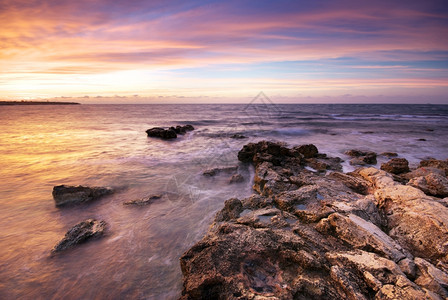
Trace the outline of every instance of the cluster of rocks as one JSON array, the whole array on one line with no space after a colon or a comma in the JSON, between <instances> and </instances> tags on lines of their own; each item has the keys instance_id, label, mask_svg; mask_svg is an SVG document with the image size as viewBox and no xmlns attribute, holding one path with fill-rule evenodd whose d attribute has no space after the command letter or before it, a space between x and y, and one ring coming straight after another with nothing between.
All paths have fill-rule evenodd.
<instances>
[{"instance_id":1,"label":"cluster of rocks","mask_svg":"<svg viewBox=\"0 0 448 300\"><path fill-rule=\"evenodd\" d=\"M157 137L159 138L168 140L169 139L173 139L177 138L178 135L183 135L187 133L189 131L193 131L194 127L191 125L187 125L181 126L179 125L174 127L174 126L167 129L162 128L160 127L156 127L146 130L148 137Z\"/></svg>"},{"instance_id":2,"label":"cluster of rocks","mask_svg":"<svg viewBox=\"0 0 448 300\"><path fill-rule=\"evenodd\" d=\"M390 171L368 167L344 174L337 159L320 154L313 145L289 148L283 144L264 141L245 145L238 155L240 161L253 164L255 168L254 186L255 194L242 200L234 198L226 201L222 210L218 212L207 234L180 258L183 279L182 299L447 299L448 293L448 199L442 191L448 187L446 175L448 161L432 160L422 162L417 170L407 171L402 161L392 161L382 168ZM315 165L322 165L319 172Z\"/></svg>"},{"instance_id":3,"label":"cluster of rocks","mask_svg":"<svg viewBox=\"0 0 448 300\"><path fill-rule=\"evenodd\" d=\"M92 201L99 199L114 192L113 188L105 187L97 187L75 186L60 185L54 187L52 193L56 207L63 207L75 205ZM73 226L50 252L54 254L68 249L92 239L100 237L104 234L107 225L105 221L93 219L87 219Z\"/></svg>"}]
</instances>

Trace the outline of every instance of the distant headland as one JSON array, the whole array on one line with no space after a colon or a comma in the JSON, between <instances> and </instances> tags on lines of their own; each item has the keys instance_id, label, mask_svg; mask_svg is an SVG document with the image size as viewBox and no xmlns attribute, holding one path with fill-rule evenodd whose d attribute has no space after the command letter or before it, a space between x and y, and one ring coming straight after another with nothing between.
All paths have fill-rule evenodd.
<instances>
[{"instance_id":1,"label":"distant headland","mask_svg":"<svg viewBox=\"0 0 448 300\"><path fill-rule=\"evenodd\" d=\"M72 102L63 102L45 101L0 101L0 105L80 105L80 103Z\"/></svg>"}]
</instances>

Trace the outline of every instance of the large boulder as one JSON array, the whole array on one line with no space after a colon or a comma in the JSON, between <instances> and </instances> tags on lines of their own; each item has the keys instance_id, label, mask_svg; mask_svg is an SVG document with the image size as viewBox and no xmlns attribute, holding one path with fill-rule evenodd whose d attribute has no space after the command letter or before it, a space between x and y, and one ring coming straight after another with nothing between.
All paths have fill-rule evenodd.
<instances>
[{"instance_id":1,"label":"large boulder","mask_svg":"<svg viewBox=\"0 0 448 300\"><path fill-rule=\"evenodd\" d=\"M318 152L318 150L316 146L312 144L305 144L307 145L303 145L296 147L293 148L293 149L300 153L306 158L312 158L317 156Z\"/></svg>"},{"instance_id":2,"label":"large boulder","mask_svg":"<svg viewBox=\"0 0 448 300\"><path fill-rule=\"evenodd\" d=\"M98 199L106 195L113 193L113 189L106 187L96 187L74 186L60 185L54 187L52 194L55 201L56 206L59 207L67 205L76 204L87 202Z\"/></svg>"},{"instance_id":3,"label":"large boulder","mask_svg":"<svg viewBox=\"0 0 448 300\"><path fill-rule=\"evenodd\" d=\"M106 222L93 219L89 219L75 225L69 230L67 232L62 240L52 249L51 253L56 253L73 247L88 240L99 237L103 235L106 229Z\"/></svg>"},{"instance_id":4,"label":"large boulder","mask_svg":"<svg viewBox=\"0 0 448 300\"><path fill-rule=\"evenodd\" d=\"M410 171L408 161L404 158L394 158L383 164L381 166L381 170L394 174L398 174L405 173Z\"/></svg>"},{"instance_id":5,"label":"large boulder","mask_svg":"<svg viewBox=\"0 0 448 300\"><path fill-rule=\"evenodd\" d=\"M448 180L446 176L435 173L429 173L428 175L412 178L408 183L408 185L415 187L423 191L425 194L443 198L448 196Z\"/></svg>"}]
</instances>

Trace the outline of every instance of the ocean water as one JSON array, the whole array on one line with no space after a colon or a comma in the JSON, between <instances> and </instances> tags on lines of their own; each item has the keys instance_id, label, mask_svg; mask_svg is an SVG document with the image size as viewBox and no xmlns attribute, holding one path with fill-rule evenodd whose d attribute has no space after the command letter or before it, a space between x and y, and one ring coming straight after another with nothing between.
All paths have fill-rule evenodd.
<instances>
[{"instance_id":1,"label":"ocean water","mask_svg":"<svg viewBox=\"0 0 448 300\"><path fill-rule=\"evenodd\" d=\"M380 153L386 151L397 152L414 166L422 159L433 157L439 159L448 159L448 106L438 105L278 105L269 102L234 105L107 105L0 107L0 299L175 299L180 295L182 282L179 260L180 255L201 238L225 200L234 197L242 198L251 194L252 168L237 161L237 153L244 144L265 139L285 142L290 146L312 143L323 153L343 158L345 172L352 169L344 152L349 149L365 149ZM101 186L112 186L118 191L113 195L88 204L64 208L55 208L51 193L53 186L58 184ZM49 252L70 227L87 218L103 219L109 224L106 236L52 257ZM197 129L171 142L147 137L145 130L152 127L191 124ZM242 183L229 185L230 173L221 173L214 177L204 177L201 172L210 168L236 165L246 180ZM136 207L124 206L123 202L160 193L165 196L150 205ZM243 134L247 139L232 139L233 134Z\"/></svg>"}]
</instances>

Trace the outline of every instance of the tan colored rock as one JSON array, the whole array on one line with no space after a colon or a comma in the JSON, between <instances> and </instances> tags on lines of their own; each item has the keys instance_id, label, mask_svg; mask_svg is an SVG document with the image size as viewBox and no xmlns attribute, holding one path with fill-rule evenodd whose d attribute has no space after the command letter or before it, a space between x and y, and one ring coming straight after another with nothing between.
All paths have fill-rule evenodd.
<instances>
[{"instance_id":1,"label":"tan colored rock","mask_svg":"<svg viewBox=\"0 0 448 300\"><path fill-rule=\"evenodd\" d=\"M420 162L419 167L431 167L439 169L444 171L446 176L448 176L448 160L443 160L429 159L427 160L423 160Z\"/></svg>"},{"instance_id":2,"label":"tan colored rock","mask_svg":"<svg viewBox=\"0 0 448 300\"><path fill-rule=\"evenodd\" d=\"M345 216L335 213L328 217L331 226L337 236L357 249L363 249L368 250L375 249L375 252L380 254L392 260L396 263L410 255L399 245L391 238L379 228L372 223L352 214Z\"/></svg>"},{"instance_id":3,"label":"tan colored rock","mask_svg":"<svg viewBox=\"0 0 448 300\"><path fill-rule=\"evenodd\" d=\"M430 173L427 175L413 178L409 181L408 185L415 187L421 190L426 194L439 197L444 197L448 196L448 181L447 177L439 174L434 173Z\"/></svg>"},{"instance_id":4,"label":"tan colored rock","mask_svg":"<svg viewBox=\"0 0 448 300\"><path fill-rule=\"evenodd\" d=\"M448 298L448 274L437 268L426 260L420 258L416 258L415 263L417 266L420 274L415 282L420 286L426 288L431 291L440 295L440 296Z\"/></svg>"}]
</instances>

